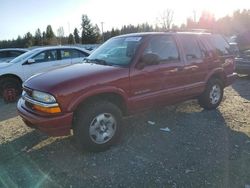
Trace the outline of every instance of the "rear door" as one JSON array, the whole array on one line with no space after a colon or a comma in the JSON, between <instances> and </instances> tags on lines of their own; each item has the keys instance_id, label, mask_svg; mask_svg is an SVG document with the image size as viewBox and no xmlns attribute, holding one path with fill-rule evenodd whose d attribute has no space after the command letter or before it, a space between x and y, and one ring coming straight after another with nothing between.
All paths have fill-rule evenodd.
<instances>
[{"instance_id":1,"label":"rear door","mask_svg":"<svg viewBox=\"0 0 250 188\"><path fill-rule=\"evenodd\" d=\"M205 81L206 76L208 72L208 64L205 57L206 55L206 49L204 45L201 42L196 34L181 34L177 36L182 47L183 52L186 63L184 70L184 71L187 76L186 84L187 82L186 89L187 89L189 94L195 93L194 94L201 92L204 89Z\"/></svg>"},{"instance_id":2,"label":"rear door","mask_svg":"<svg viewBox=\"0 0 250 188\"><path fill-rule=\"evenodd\" d=\"M224 70L224 71L227 75L233 73L235 68L234 60L234 56L232 52L230 50L230 46L226 40L225 39L225 38L218 34L212 34L214 35L206 36L205 36L209 44L212 48L215 53L213 60L213 61L209 63L212 64L212 68L215 68L221 66Z\"/></svg>"},{"instance_id":3,"label":"rear door","mask_svg":"<svg viewBox=\"0 0 250 188\"><path fill-rule=\"evenodd\" d=\"M72 64L72 49L60 49L59 52L60 52L59 59L60 57L60 62L57 63L57 64L59 67L68 66Z\"/></svg>"}]
</instances>

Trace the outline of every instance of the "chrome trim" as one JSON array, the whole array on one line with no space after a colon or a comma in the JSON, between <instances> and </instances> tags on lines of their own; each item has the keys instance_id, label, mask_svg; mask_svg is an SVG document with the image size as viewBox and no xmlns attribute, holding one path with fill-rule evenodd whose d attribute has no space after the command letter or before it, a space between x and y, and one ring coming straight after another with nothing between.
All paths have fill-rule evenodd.
<instances>
[{"instance_id":1,"label":"chrome trim","mask_svg":"<svg viewBox=\"0 0 250 188\"><path fill-rule=\"evenodd\" d=\"M26 101L32 104L41 106L46 108L57 107L59 106L58 103L54 103L50 104L44 103L34 100L27 96L23 95L22 98Z\"/></svg>"}]
</instances>

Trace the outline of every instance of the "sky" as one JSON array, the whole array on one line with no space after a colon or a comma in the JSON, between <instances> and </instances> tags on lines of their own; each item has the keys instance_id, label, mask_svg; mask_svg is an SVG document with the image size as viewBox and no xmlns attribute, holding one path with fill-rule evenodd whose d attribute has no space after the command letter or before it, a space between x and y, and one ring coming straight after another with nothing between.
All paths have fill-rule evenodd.
<instances>
[{"instance_id":1,"label":"sky","mask_svg":"<svg viewBox=\"0 0 250 188\"><path fill-rule=\"evenodd\" d=\"M81 17L83 14L87 14L93 24L97 24L101 30L101 22L103 22L103 30L106 31L111 29L112 27L119 28L123 25L144 23L147 22L154 25L157 23L157 18L160 18L164 11L171 8L174 12L173 22L177 25L180 25L185 22L187 17L194 17L194 12L196 12L196 18L198 19L202 11L210 11L217 19L227 15L232 15L233 11L240 9L250 9L250 0L167 0L88 0L40 0L0 0L0 21L1 25L0 30L0 40L16 39L18 35L23 36L28 32L30 32L34 35L38 27L41 31L45 31L47 27L50 23L56 35L58 27L63 27L65 35L68 35L73 32L74 28L81 29Z\"/></svg>"}]
</instances>

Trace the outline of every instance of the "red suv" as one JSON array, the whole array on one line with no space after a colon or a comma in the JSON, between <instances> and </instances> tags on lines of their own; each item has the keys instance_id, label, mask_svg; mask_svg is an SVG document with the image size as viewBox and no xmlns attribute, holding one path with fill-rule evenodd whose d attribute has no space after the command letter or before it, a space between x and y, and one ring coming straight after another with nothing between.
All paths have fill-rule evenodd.
<instances>
[{"instance_id":1,"label":"red suv","mask_svg":"<svg viewBox=\"0 0 250 188\"><path fill-rule=\"evenodd\" d=\"M234 58L229 49L229 45L223 37L217 34L184 32L171 32L167 33L139 33L119 36L109 40L97 49L81 64L74 65L38 75L26 81L23 85L23 94L18 103L18 112L28 126L37 128L52 136L69 135L73 128L73 136L79 148L94 151L106 150L115 143L120 136L123 116L157 106L167 105L190 99L197 98L200 105L207 110L214 109L221 103L224 88L232 83L235 77L234 68Z\"/></svg>"}]
</instances>

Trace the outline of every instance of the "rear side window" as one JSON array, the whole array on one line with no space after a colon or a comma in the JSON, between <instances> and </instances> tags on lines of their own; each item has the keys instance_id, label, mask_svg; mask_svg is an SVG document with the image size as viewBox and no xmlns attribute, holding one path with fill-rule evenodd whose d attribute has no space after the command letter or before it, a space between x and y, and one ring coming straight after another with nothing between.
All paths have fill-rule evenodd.
<instances>
[{"instance_id":1,"label":"rear side window","mask_svg":"<svg viewBox=\"0 0 250 188\"><path fill-rule=\"evenodd\" d=\"M8 56L7 55L6 52L0 52L0 58L4 58Z\"/></svg>"},{"instance_id":2,"label":"rear side window","mask_svg":"<svg viewBox=\"0 0 250 188\"><path fill-rule=\"evenodd\" d=\"M80 58L85 57L88 55L86 54L85 54L82 52L78 50L73 49L72 51L71 49L71 54L72 58Z\"/></svg>"},{"instance_id":3,"label":"rear side window","mask_svg":"<svg viewBox=\"0 0 250 188\"><path fill-rule=\"evenodd\" d=\"M71 59L72 53L70 49L63 49L65 50L61 50L61 59Z\"/></svg>"},{"instance_id":4,"label":"rear side window","mask_svg":"<svg viewBox=\"0 0 250 188\"><path fill-rule=\"evenodd\" d=\"M9 51L9 57L16 57L24 53L25 52L17 51Z\"/></svg>"},{"instance_id":5,"label":"rear side window","mask_svg":"<svg viewBox=\"0 0 250 188\"><path fill-rule=\"evenodd\" d=\"M195 36L191 35L180 35L179 37L187 60L197 59L201 59L202 57L202 53L197 40Z\"/></svg>"},{"instance_id":6,"label":"rear side window","mask_svg":"<svg viewBox=\"0 0 250 188\"><path fill-rule=\"evenodd\" d=\"M85 54L82 52L78 50L74 49L64 49L62 50L61 51L61 59L65 59L78 58L87 57L87 54Z\"/></svg>"},{"instance_id":7,"label":"rear side window","mask_svg":"<svg viewBox=\"0 0 250 188\"><path fill-rule=\"evenodd\" d=\"M150 41L147 48L145 49L144 54L151 53L157 54L159 57L161 61L172 60L179 60L179 55L177 47L175 42L172 36L154 36Z\"/></svg>"},{"instance_id":8,"label":"rear side window","mask_svg":"<svg viewBox=\"0 0 250 188\"><path fill-rule=\"evenodd\" d=\"M228 55L232 52L230 52L230 47L226 40L220 35L210 35L212 36L207 36L208 41L215 49L218 55L222 56L224 55Z\"/></svg>"}]
</instances>

